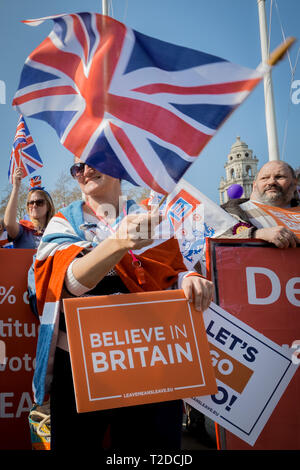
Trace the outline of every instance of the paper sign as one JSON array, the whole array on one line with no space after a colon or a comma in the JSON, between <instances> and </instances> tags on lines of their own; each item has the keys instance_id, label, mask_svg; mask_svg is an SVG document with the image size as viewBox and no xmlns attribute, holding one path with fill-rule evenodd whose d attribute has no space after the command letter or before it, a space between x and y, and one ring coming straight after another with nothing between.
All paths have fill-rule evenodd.
<instances>
[{"instance_id":1,"label":"paper sign","mask_svg":"<svg viewBox=\"0 0 300 470\"><path fill-rule=\"evenodd\" d=\"M236 318L218 306L212 303L210 307L204 314L204 320L213 364L218 384L218 393L211 396L190 398L185 401L249 444L254 444L296 371L297 367L292 361L292 350L281 347Z\"/></svg>"},{"instance_id":2,"label":"paper sign","mask_svg":"<svg viewBox=\"0 0 300 470\"><path fill-rule=\"evenodd\" d=\"M279 249L268 244L253 240L248 240L210 239L209 244L209 271L215 286L216 303L234 316L279 345L293 349L292 359L295 363L299 363L297 343L300 339L300 278L299 274L300 248ZM300 391L300 375L299 370L275 409L252 449L258 450L283 450L300 449L300 409L297 405ZM226 430L226 449L231 450L251 449L249 445Z\"/></svg>"},{"instance_id":3,"label":"paper sign","mask_svg":"<svg viewBox=\"0 0 300 470\"><path fill-rule=\"evenodd\" d=\"M263 204L255 202L256 205L273 218L278 225L283 226L294 232L297 237L300 237L300 207L297 207L286 209L270 206Z\"/></svg>"},{"instance_id":4,"label":"paper sign","mask_svg":"<svg viewBox=\"0 0 300 470\"><path fill-rule=\"evenodd\" d=\"M174 235L178 240L183 259L186 265L188 270L193 270L197 263L202 264L201 269L205 275L205 239L209 237L216 237L225 232L236 224L236 219L182 178L160 207L161 211L165 217L163 222L157 229L157 233L163 238L168 238ZM151 190L151 195L149 199L149 204L154 206L160 204L164 196Z\"/></svg>"},{"instance_id":5,"label":"paper sign","mask_svg":"<svg viewBox=\"0 0 300 470\"><path fill-rule=\"evenodd\" d=\"M216 393L217 389L203 321L202 313L196 312L180 290L79 298L64 300L64 305L77 408L78 412L89 411L178 399L210 393Z\"/></svg>"}]
</instances>

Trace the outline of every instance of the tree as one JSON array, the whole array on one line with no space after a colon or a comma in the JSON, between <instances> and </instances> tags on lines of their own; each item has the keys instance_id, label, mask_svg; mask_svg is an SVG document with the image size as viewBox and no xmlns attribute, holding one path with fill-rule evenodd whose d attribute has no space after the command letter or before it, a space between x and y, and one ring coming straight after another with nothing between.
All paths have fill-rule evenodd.
<instances>
[{"instance_id":1,"label":"tree","mask_svg":"<svg viewBox=\"0 0 300 470\"><path fill-rule=\"evenodd\" d=\"M122 191L124 195L126 195L128 200L132 199L138 203L148 198L150 194L150 190L148 188L135 186L132 185L126 181L122 181Z\"/></svg>"},{"instance_id":2,"label":"tree","mask_svg":"<svg viewBox=\"0 0 300 470\"><path fill-rule=\"evenodd\" d=\"M19 191L19 199L18 197L19 202L17 212L17 218L19 219L23 219L27 213L26 208L26 201L28 193L28 186L27 188L22 180L22 182ZM4 193L0 202L0 218L4 217L5 210L12 190L12 186L11 184L7 184L6 188L1 192Z\"/></svg>"},{"instance_id":3,"label":"tree","mask_svg":"<svg viewBox=\"0 0 300 470\"><path fill-rule=\"evenodd\" d=\"M67 173L63 172L59 176L53 189L46 187L45 188L51 196L56 210L57 211L74 201L82 198L81 192L78 186ZM24 184L24 179L20 186L18 202L17 219L22 219L27 215L26 206L26 201L29 189L29 184L27 180ZM0 218L3 218L8 201L12 190L12 187L9 183L6 188L1 192L4 193L0 202Z\"/></svg>"},{"instance_id":4,"label":"tree","mask_svg":"<svg viewBox=\"0 0 300 470\"><path fill-rule=\"evenodd\" d=\"M67 173L63 172L62 171L54 187L51 191L51 195L55 206L56 211L57 211L64 207L69 205L72 202L79 199L82 199L82 194L77 184L70 177Z\"/></svg>"},{"instance_id":5,"label":"tree","mask_svg":"<svg viewBox=\"0 0 300 470\"><path fill-rule=\"evenodd\" d=\"M69 176L67 172L62 171L53 188L44 187L51 195L56 211L58 211L62 208L69 205L71 202L82 199L82 194L79 187L75 181ZM126 181L122 181L122 192L128 199L132 199L139 203L143 200L149 198L150 190L147 188L134 186ZM17 216L18 220L23 218L27 215L26 207L26 203L29 187L28 180L24 184L24 179L20 186ZM0 218L3 218L4 214L11 193L12 187L9 183L6 188L2 191L3 195L0 204Z\"/></svg>"}]
</instances>

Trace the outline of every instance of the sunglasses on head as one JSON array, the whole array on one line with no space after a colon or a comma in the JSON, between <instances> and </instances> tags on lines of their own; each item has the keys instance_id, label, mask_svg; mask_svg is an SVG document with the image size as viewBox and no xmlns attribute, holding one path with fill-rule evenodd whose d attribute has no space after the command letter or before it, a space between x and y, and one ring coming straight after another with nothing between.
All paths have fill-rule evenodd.
<instances>
[{"instance_id":1,"label":"sunglasses on head","mask_svg":"<svg viewBox=\"0 0 300 470\"><path fill-rule=\"evenodd\" d=\"M33 206L34 204L38 207L40 207L44 205L46 201L43 199L36 199L38 200L34 200L28 201L27 205L29 206Z\"/></svg>"},{"instance_id":2,"label":"sunglasses on head","mask_svg":"<svg viewBox=\"0 0 300 470\"><path fill-rule=\"evenodd\" d=\"M85 163L78 162L78 163L73 164L70 169L71 176L74 178L77 178L82 176L84 172L85 166L87 166L92 169L94 169Z\"/></svg>"}]
</instances>

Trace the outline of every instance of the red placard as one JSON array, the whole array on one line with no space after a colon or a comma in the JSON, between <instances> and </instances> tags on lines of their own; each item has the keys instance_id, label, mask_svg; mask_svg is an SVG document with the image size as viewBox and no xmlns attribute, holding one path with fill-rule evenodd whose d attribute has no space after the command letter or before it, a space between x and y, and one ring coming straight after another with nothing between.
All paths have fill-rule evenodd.
<instances>
[{"instance_id":1,"label":"red placard","mask_svg":"<svg viewBox=\"0 0 300 470\"><path fill-rule=\"evenodd\" d=\"M291 248L283 250L258 242L243 240L239 241L209 239L209 274L215 285L216 303L236 317L278 344L291 347L295 341L300 340L300 277L299 273L300 257L300 248ZM300 410L299 406L300 386L300 374L298 370L278 404L253 448L230 433L226 431L226 447L229 451L238 449L281 450L300 449Z\"/></svg>"},{"instance_id":2,"label":"red placard","mask_svg":"<svg viewBox=\"0 0 300 470\"><path fill-rule=\"evenodd\" d=\"M181 290L165 291L71 299L64 300L64 305L77 407L77 412L83 412L171 400L199 395L216 394L217 388L206 336L202 315L189 304Z\"/></svg>"},{"instance_id":3,"label":"red placard","mask_svg":"<svg viewBox=\"0 0 300 470\"><path fill-rule=\"evenodd\" d=\"M32 406L32 380L35 364L35 355L38 330L38 321L30 310L27 295L27 273L32 261L35 250L27 249L0 249L0 256L1 269L0 274L0 382L0 450L31 450L31 442L28 418L29 411Z\"/></svg>"}]
</instances>

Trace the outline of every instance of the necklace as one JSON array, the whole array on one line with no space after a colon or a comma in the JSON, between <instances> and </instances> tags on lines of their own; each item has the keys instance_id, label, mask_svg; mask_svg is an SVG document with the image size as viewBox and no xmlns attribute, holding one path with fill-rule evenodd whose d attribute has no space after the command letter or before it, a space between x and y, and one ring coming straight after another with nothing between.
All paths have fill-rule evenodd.
<instances>
[{"instance_id":1,"label":"necklace","mask_svg":"<svg viewBox=\"0 0 300 470\"><path fill-rule=\"evenodd\" d=\"M140 260L135 256L132 250L128 250L130 255L132 259L132 264L134 268L135 274L136 277L139 285L142 285L146 283L145 276L145 272ZM112 232L110 233L114 233L117 231L101 216L99 216L89 204L89 203L85 201L85 203L90 209L98 220L99 220ZM123 213L125 217L127 214L125 207L123 205Z\"/></svg>"}]
</instances>

